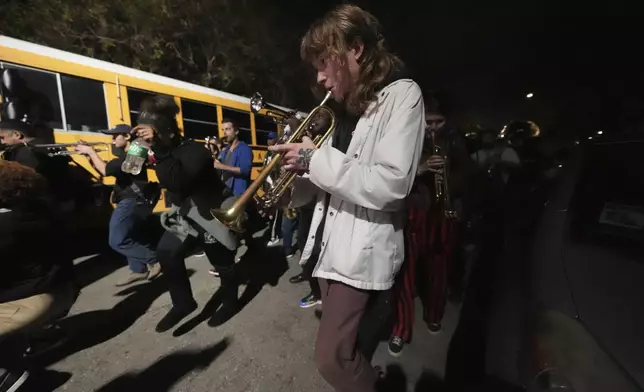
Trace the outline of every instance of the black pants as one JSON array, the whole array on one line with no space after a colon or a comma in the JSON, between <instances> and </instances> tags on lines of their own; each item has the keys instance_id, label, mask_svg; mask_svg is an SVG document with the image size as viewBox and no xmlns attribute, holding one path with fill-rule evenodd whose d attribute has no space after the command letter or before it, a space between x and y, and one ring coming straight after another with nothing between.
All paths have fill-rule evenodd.
<instances>
[{"instance_id":1,"label":"black pants","mask_svg":"<svg viewBox=\"0 0 644 392\"><path fill-rule=\"evenodd\" d=\"M310 208L299 208L299 222L297 228L298 247L302 255L308 237L314 210ZM318 299L321 295L320 286L317 278L312 278L312 273L318 261L318 254L312 254L307 261L302 267L302 274L305 279L308 279L311 291Z\"/></svg>"},{"instance_id":2,"label":"black pants","mask_svg":"<svg viewBox=\"0 0 644 392\"><path fill-rule=\"evenodd\" d=\"M313 215L314 210L306 208L300 208L298 212L299 214L299 220L297 228L297 237L298 243L297 243L300 253L302 253L304 249L308 237Z\"/></svg>"},{"instance_id":3,"label":"black pants","mask_svg":"<svg viewBox=\"0 0 644 392\"><path fill-rule=\"evenodd\" d=\"M302 272L303 277L308 280L311 291L317 298L321 298L321 293L320 286L318 278L313 277L312 273L317 263L318 259L318 255L313 254L302 267L303 271Z\"/></svg>"},{"instance_id":4,"label":"black pants","mask_svg":"<svg viewBox=\"0 0 644 392\"><path fill-rule=\"evenodd\" d=\"M177 307L191 307L195 302L185 264L185 259L193 251L195 247L200 246L215 269L220 275L222 287L236 285L234 270L236 251L230 250L218 242L214 243L205 243L203 235L197 237L189 236L182 242L176 235L165 231L157 247L157 259L160 263L168 286L173 305Z\"/></svg>"}]
</instances>

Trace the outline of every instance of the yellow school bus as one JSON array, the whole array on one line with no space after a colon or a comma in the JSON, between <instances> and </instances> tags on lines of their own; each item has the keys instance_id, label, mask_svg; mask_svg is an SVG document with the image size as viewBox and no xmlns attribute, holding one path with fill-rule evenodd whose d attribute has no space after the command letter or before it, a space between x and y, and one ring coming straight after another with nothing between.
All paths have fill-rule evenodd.
<instances>
[{"instance_id":1,"label":"yellow school bus","mask_svg":"<svg viewBox=\"0 0 644 392\"><path fill-rule=\"evenodd\" d=\"M252 178L256 177L264 160L268 134L279 131L277 124L263 111L258 114L251 113L248 98L126 67L0 35L0 69L16 69L29 88L45 96L51 108L51 115L45 119L49 126L54 129L55 143L98 142L110 143L111 138L99 132L121 123L135 125L141 101L151 95L162 94L172 96L181 109L177 119L184 136L198 140L211 136L223 136L221 125L223 118L234 120L240 131L240 139L248 143L254 151ZM89 172L98 183L113 185L114 177L101 178L84 157L74 156L74 164L79 165ZM163 195L155 209L156 213L169 208ZM148 173L151 182L157 180L155 173L151 168ZM113 159L109 151L100 153L103 159Z\"/></svg>"}]
</instances>

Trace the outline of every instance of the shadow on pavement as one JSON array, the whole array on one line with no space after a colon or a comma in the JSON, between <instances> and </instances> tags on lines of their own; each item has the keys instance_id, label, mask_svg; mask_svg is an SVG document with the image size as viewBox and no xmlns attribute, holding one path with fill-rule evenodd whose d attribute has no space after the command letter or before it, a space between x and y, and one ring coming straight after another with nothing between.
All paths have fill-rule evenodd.
<instances>
[{"instance_id":1,"label":"shadow on pavement","mask_svg":"<svg viewBox=\"0 0 644 392\"><path fill-rule=\"evenodd\" d=\"M418 380L414 389L414 392L444 392L449 391L444 381L439 377L431 372L425 371Z\"/></svg>"},{"instance_id":2,"label":"shadow on pavement","mask_svg":"<svg viewBox=\"0 0 644 392\"><path fill-rule=\"evenodd\" d=\"M143 371L137 372L127 373L111 381L95 391L102 392L140 391L147 390L157 392L162 392L169 391L174 384L190 372L196 369L202 370L208 368L213 361L229 346L229 339L227 338L203 350L185 350L171 354L158 360Z\"/></svg>"},{"instance_id":3,"label":"shadow on pavement","mask_svg":"<svg viewBox=\"0 0 644 392\"><path fill-rule=\"evenodd\" d=\"M385 378L380 381L377 388L378 392L407 392L408 388L407 378L404 371L400 365L394 364L396 365L388 365L385 374L386 374ZM446 392L447 388L443 380L439 377L428 371L424 371L414 387L414 392Z\"/></svg>"},{"instance_id":4,"label":"shadow on pavement","mask_svg":"<svg viewBox=\"0 0 644 392\"><path fill-rule=\"evenodd\" d=\"M112 251L104 249L99 253L79 263L74 266L75 276L80 287L86 287L110 274L126 265L127 265L124 259L119 255Z\"/></svg>"},{"instance_id":5,"label":"shadow on pavement","mask_svg":"<svg viewBox=\"0 0 644 392\"><path fill-rule=\"evenodd\" d=\"M240 283L247 285L239 298L237 314L261 292L264 285L268 284L274 287L278 284L279 280L288 269L288 264L281 248L267 248L264 241L260 238L254 240L250 243L247 251L237 264L236 268ZM215 327L229 320L220 320L214 316L222 301L221 287L212 296L200 313L177 328L172 335L176 337L181 336L191 331L203 322L208 321L208 326Z\"/></svg>"},{"instance_id":6,"label":"shadow on pavement","mask_svg":"<svg viewBox=\"0 0 644 392\"><path fill-rule=\"evenodd\" d=\"M167 285L163 277L152 281L129 287L114 295L126 297L110 309L91 311L71 316L60 321L59 325L67 332L69 339L66 343L34 359L34 364L43 367L53 364L71 355L109 340L119 335L133 325L150 307L157 298L167 291ZM192 275L195 270L188 270L188 274Z\"/></svg>"}]
</instances>

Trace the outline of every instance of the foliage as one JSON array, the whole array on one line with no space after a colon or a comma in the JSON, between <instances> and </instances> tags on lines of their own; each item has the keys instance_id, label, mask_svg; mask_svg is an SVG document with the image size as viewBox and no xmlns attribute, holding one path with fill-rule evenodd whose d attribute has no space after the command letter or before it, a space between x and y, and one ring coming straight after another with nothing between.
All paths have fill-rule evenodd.
<instances>
[{"instance_id":1,"label":"foliage","mask_svg":"<svg viewBox=\"0 0 644 392\"><path fill-rule=\"evenodd\" d=\"M297 35L282 21L278 9L261 0L54 0L3 0L0 12L0 32L6 35L202 85L249 96L255 91L260 91L271 101L290 105L294 100L293 91L285 85L303 71L298 56Z\"/></svg>"}]
</instances>

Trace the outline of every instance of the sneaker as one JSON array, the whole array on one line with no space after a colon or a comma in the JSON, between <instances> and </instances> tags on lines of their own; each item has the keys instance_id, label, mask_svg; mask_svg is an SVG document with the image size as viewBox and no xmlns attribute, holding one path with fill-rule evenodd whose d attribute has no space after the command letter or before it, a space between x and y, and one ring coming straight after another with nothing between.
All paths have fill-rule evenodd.
<instances>
[{"instance_id":1,"label":"sneaker","mask_svg":"<svg viewBox=\"0 0 644 392\"><path fill-rule=\"evenodd\" d=\"M158 276L161 272L161 268L160 263L157 262L152 264L148 264L147 269L148 267L148 274L147 278L148 280L152 280Z\"/></svg>"},{"instance_id":2,"label":"sneaker","mask_svg":"<svg viewBox=\"0 0 644 392\"><path fill-rule=\"evenodd\" d=\"M159 322L155 328L156 332L162 333L167 331L177 325L181 320L187 316L192 312L198 307L196 301L192 304L184 307L173 306L169 311Z\"/></svg>"},{"instance_id":3,"label":"sneaker","mask_svg":"<svg viewBox=\"0 0 644 392\"><path fill-rule=\"evenodd\" d=\"M381 385L382 382L386 380L386 373L384 369L382 369L382 367L378 365L374 366L374 368L376 375L378 384ZM384 391L386 389L382 389ZM380 389L378 389L378 390L382 390Z\"/></svg>"},{"instance_id":4,"label":"sneaker","mask_svg":"<svg viewBox=\"0 0 644 392\"><path fill-rule=\"evenodd\" d=\"M14 371L5 370L0 368L0 392L16 392L22 386L29 376L29 374L26 370Z\"/></svg>"},{"instance_id":5,"label":"sneaker","mask_svg":"<svg viewBox=\"0 0 644 392\"><path fill-rule=\"evenodd\" d=\"M125 286L141 281L148 279L149 272L140 273L134 272L131 271L129 275L125 278L117 283L116 286L119 287Z\"/></svg>"},{"instance_id":6,"label":"sneaker","mask_svg":"<svg viewBox=\"0 0 644 392\"><path fill-rule=\"evenodd\" d=\"M299 305L302 308L308 308L321 304L321 300L313 294L311 293L300 300Z\"/></svg>"},{"instance_id":7,"label":"sneaker","mask_svg":"<svg viewBox=\"0 0 644 392\"><path fill-rule=\"evenodd\" d=\"M39 331L30 337L28 347L23 354L24 359L32 359L40 355L44 354L61 346L69 340L70 336L57 324L54 324Z\"/></svg>"},{"instance_id":8,"label":"sneaker","mask_svg":"<svg viewBox=\"0 0 644 392\"><path fill-rule=\"evenodd\" d=\"M276 238L271 240L267 243L267 247L274 247L278 245L280 241L280 239L278 238Z\"/></svg>"},{"instance_id":9,"label":"sneaker","mask_svg":"<svg viewBox=\"0 0 644 392\"><path fill-rule=\"evenodd\" d=\"M397 336L393 336L390 340L388 346L388 350L390 354L394 357L399 357L401 354L404 347L405 342L404 341L401 337Z\"/></svg>"},{"instance_id":10,"label":"sneaker","mask_svg":"<svg viewBox=\"0 0 644 392\"><path fill-rule=\"evenodd\" d=\"M215 277L219 277L220 276L218 272L213 268L208 271L209 274Z\"/></svg>"},{"instance_id":11,"label":"sneaker","mask_svg":"<svg viewBox=\"0 0 644 392\"><path fill-rule=\"evenodd\" d=\"M300 283L305 281L304 277L302 273L301 273L289 278L289 282L293 284L295 284Z\"/></svg>"},{"instance_id":12,"label":"sneaker","mask_svg":"<svg viewBox=\"0 0 644 392\"><path fill-rule=\"evenodd\" d=\"M286 255L287 260L288 259L289 259L293 258L296 254L296 252L292 252Z\"/></svg>"},{"instance_id":13,"label":"sneaker","mask_svg":"<svg viewBox=\"0 0 644 392\"><path fill-rule=\"evenodd\" d=\"M202 251L193 255L195 256L193 257L205 257L206 255L204 251Z\"/></svg>"},{"instance_id":14,"label":"sneaker","mask_svg":"<svg viewBox=\"0 0 644 392\"><path fill-rule=\"evenodd\" d=\"M428 329L430 333L430 334L434 335L440 333L442 329L442 325L439 323L429 323L428 325Z\"/></svg>"}]
</instances>

